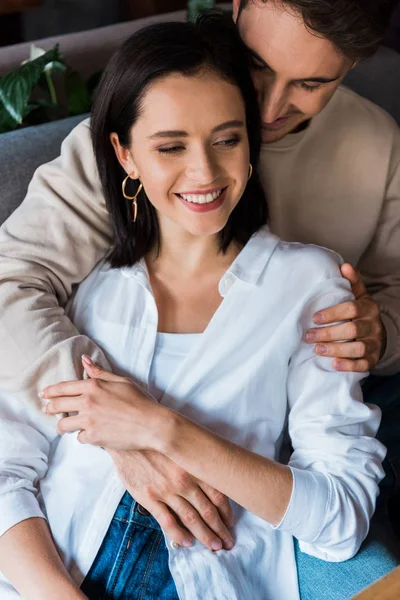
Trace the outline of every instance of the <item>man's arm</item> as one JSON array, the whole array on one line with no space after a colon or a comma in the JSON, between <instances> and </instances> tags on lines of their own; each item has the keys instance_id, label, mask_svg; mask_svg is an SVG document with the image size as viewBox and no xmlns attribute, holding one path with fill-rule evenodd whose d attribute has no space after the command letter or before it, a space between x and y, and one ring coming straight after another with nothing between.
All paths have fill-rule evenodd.
<instances>
[{"instance_id":1,"label":"man's arm","mask_svg":"<svg viewBox=\"0 0 400 600\"><path fill-rule=\"evenodd\" d=\"M372 242L362 258L358 266L369 293L380 307L382 320L386 333L386 346L384 354L373 371L376 375L389 375L400 372L400 130L398 129L395 134L385 200L381 214L379 224Z\"/></svg>"},{"instance_id":2,"label":"man's arm","mask_svg":"<svg viewBox=\"0 0 400 600\"><path fill-rule=\"evenodd\" d=\"M106 367L107 363L102 353L93 342L78 332L63 311L74 285L83 280L107 251L111 242L111 229L92 150L88 121L76 127L63 144L60 158L38 169L29 187L26 199L0 229L0 387L14 392L21 400L40 407L37 393L47 384L63 380L81 378L83 373L80 358L84 352Z\"/></svg>"},{"instance_id":3,"label":"man's arm","mask_svg":"<svg viewBox=\"0 0 400 600\"><path fill-rule=\"evenodd\" d=\"M314 323L323 326L318 329L312 328L307 334L307 341L315 345L315 352L321 356L334 358L334 365L337 370L366 372L370 370L377 375L391 375L400 371L400 130L393 128L393 140L388 175L386 192L380 215L379 222L373 238L358 265L361 276L350 265L343 265L342 274L351 282L355 301L328 308L314 315ZM349 322L338 325L335 323L345 320Z\"/></svg>"}]
</instances>

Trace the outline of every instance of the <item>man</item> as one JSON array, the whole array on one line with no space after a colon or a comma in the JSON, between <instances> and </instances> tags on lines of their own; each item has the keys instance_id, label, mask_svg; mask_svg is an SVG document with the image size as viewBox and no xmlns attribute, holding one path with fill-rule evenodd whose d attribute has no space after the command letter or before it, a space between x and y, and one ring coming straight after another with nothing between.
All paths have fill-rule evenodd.
<instances>
[{"instance_id":1,"label":"man","mask_svg":"<svg viewBox=\"0 0 400 600\"><path fill-rule=\"evenodd\" d=\"M375 389L374 402L391 397L398 401L400 359L400 136L397 126L383 111L339 85L352 66L375 51L385 32L387 2L348 0L234 0L234 15L241 35L252 53L254 74L263 116L263 148L259 170L268 193L272 230L287 240L321 244L340 252L348 262L341 272L352 284L356 301L328 308L314 317L317 328L310 331L307 340L339 370L372 371L377 377L366 382ZM79 357L83 352L106 366L105 359L93 343L79 334L62 312L74 284L79 283L107 251L112 238L94 161L88 124L79 125L65 142L60 159L38 169L25 201L3 227L0 236L0 298L3 308L0 317L0 386L14 391L21 399L39 406L37 392L49 383L82 377ZM179 542L185 534L167 509L173 496L184 496L187 508L179 516L196 537L211 547L214 531L223 533L218 518L198 496L194 482L174 465L168 465L159 457L138 452L134 457L116 456L117 466L133 496L158 519L172 538ZM340 596L333 585L315 598L345 598L357 592L357 582ZM206 493L226 520L230 518L224 499L210 489ZM178 493L174 480L184 482ZM372 579L384 573L373 569ZM129 475L134 463L135 481Z\"/></svg>"}]
</instances>

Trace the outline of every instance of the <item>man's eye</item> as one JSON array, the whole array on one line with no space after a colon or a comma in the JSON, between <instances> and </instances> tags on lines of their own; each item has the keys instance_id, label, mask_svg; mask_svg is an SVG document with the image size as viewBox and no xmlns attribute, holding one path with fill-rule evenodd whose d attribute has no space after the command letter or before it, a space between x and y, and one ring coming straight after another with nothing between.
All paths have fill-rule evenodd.
<instances>
[{"instance_id":1,"label":"man's eye","mask_svg":"<svg viewBox=\"0 0 400 600\"><path fill-rule=\"evenodd\" d=\"M174 146L158 148L157 150L159 153L166 154L170 154L179 152L185 149L183 148L185 147L176 145Z\"/></svg>"},{"instance_id":2,"label":"man's eye","mask_svg":"<svg viewBox=\"0 0 400 600\"><path fill-rule=\"evenodd\" d=\"M315 85L309 84L307 84L303 82L302 81L301 86L302 88L310 92L316 91L317 90L321 88L321 84L313 84Z\"/></svg>"},{"instance_id":3,"label":"man's eye","mask_svg":"<svg viewBox=\"0 0 400 600\"><path fill-rule=\"evenodd\" d=\"M252 59L251 62L251 68L254 70L258 71L262 71L266 69L266 65L254 59Z\"/></svg>"}]
</instances>

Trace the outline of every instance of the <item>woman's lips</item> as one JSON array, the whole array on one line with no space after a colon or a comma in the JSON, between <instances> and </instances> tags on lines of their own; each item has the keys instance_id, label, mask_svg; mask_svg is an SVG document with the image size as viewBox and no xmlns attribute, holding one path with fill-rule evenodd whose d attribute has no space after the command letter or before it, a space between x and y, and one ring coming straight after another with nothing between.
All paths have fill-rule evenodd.
<instances>
[{"instance_id":1,"label":"woman's lips","mask_svg":"<svg viewBox=\"0 0 400 600\"><path fill-rule=\"evenodd\" d=\"M188 201L183 198L178 194L176 194L177 198L184 204L184 206L193 212L202 213L209 212L215 210L221 206L224 201L228 187L226 187L217 199L211 202L207 203L201 203L203 204Z\"/></svg>"}]
</instances>

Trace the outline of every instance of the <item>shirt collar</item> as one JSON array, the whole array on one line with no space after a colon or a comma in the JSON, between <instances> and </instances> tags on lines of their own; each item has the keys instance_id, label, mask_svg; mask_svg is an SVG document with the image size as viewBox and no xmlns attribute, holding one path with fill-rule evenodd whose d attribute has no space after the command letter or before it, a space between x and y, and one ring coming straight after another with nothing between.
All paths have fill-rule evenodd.
<instances>
[{"instance_id":1,"label":"shirt collar","mask_svg":"<svg viewBox=\"0 0 400 600\"><path fill-rule=\"evenodd\" d=\"M221 279L220 286L220 292L223 297L230 286L224 286L224 282L231 281L237 279L245 283L253 285L257 285L264 270L277 245L280 241L279 237L271 233L268 227L263 227L253 235ZM144 259L142 259L132 267L125 267L121 269L121 273L124 277L140 279L145 286L149 288L149 277L147 267Z\"/></svg>"},{"instance_id":2,"label":"shirt collar","mask_svg":"<svg viewBox=\"0 0 400 600\"><path fill-rule=\"evenodd\" d=\"M251 237L249 241L237 257L227 272L232 274L236 278L246 283L253 285L258 285L261 276L265 269L280 240L279 237L271 233L268 227L263 227Z\"/></svg>"}]
</instances>

